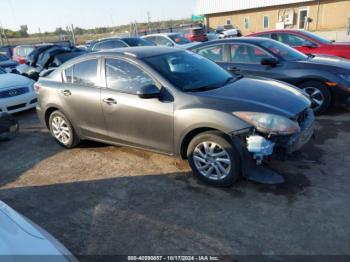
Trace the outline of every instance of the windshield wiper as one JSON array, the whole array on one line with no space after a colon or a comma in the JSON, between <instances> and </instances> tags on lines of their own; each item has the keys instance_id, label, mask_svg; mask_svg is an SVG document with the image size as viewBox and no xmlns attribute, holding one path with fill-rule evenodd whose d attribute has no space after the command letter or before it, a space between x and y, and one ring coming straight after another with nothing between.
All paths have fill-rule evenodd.
<instances>
[{"instance_id":1,"label":"windshield wiper","mask_svg":"<svg viewBox=\"0 0 350 262\"><path fill-rule=\"evenodd\" d=\"M184 88L183 91L196 92L206 91L219 88L227 85L228 84L232 83L244 77L242 76L244 75L238 75L235 77L228 77L224 83L218 84L208 85L196 88Z\"/></svg>"}]
</instances>

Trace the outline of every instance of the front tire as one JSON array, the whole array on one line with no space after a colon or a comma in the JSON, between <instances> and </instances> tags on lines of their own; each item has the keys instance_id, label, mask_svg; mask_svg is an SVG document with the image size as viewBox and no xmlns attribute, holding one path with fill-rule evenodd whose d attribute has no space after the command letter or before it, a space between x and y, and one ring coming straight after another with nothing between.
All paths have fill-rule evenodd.
<instances>
[{"instance_id":1,"label":"front tire","mask_svg":"<svg viewBox=\"0 0 350 262\"><path fill-rule=\"evenodd\" d=\"M75 131L72 125L68 119L62 112L58 111L54 111L50 116L49 121L50 131L52 136L54 137L58 144L68 149L73 148L79 144L80 140Z\"/></svg>"},{"instance_id":2,"label":"front tire","mask_svg":"<svg viewBox=\"0 0 350 262\"><path fill-rule=\"evenodd\" d=\"M193 138L188 147L187 154L188 160L195 176L205 183L216 186L231 186L240 178L241 174L240 170L241 162L239 153L229 140L225 136L222 132L210 131L208 132L202 133Z\"/></svg>"},{"instance_id":3,"label":"front tire","mask_svg":"<svg viewBox=\"0 0 350 262\"><path fill-rule=\"evenodd\" d=\"M325 112L330 107L331 103L331 93L328 87L322 83L317 81L308 81L303 83L298 87L304 90L310 96L312 104L311 107L314 110L315 114L319 115Z\"/></svg>"}]
</instances>

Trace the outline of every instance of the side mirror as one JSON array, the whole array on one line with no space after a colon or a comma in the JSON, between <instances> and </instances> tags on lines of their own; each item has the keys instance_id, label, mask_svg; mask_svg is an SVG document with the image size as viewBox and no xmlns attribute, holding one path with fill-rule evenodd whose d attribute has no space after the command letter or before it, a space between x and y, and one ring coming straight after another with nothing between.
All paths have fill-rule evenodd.
<instances>
[{"instance_id":1,"label":"side mirror","mask_svg":"<svg viewBox=\"0 0 350 262\"><path fill-rule=\"evenodd\" d=\"M159 89L156 85L152 84L148 85L141 87L139 91L137 91L137 94L140 98L145 99L159 98L160 94L160 90Z\"/></svg>"},{"instance_id":2,"label":"side mirror","mask_svg":"<svg viewBox=\"0 0 350 262\"><path fill-rule=\"evenodd\" d=\"M279 61L275 58L271 58L273 57L269 58L263 58L261 61L261 65L272 66L272 67L277 65Z\"/></svg>"},{"instance_id":3,"label":"side mirror","mask_svg":"<svg viewBox=\"0 0 350 262\"><path fill-rule=\"evenodd\" d=\"M167 42L166 46L171 47L175 46L174 45L173 43L169 42Z\"/></svg>"}]
</instances>

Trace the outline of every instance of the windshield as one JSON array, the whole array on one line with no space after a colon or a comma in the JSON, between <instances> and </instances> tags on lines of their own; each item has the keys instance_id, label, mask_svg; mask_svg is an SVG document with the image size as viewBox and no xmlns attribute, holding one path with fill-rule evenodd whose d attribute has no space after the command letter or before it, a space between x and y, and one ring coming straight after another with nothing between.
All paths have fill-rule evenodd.
<instances>
[{"instance_id":1,"label":"windshield","mask_svg":"<svg viewBox=\"0 0 350 262\"><path fill-rule=\"evenodd\" d=\"M307 31L303 31L302 34L303 34L310 38L314 39L319 42L323 44L332 44L332 41L325 39L317 35L311 33Z\"/></svg>"},{"instance_id":2,"label":"windshield","mask_svg":"<svg viewBox=\"0 0 350 262\"><path fill-rule=\"evenodd\" d=\"M183 36L179 34L175 34L173 35L169 35L170 38L177 44L181 45L190 43L190 41L186 38Z\"/></svg>"},{"instance_id":3,"label":"windshield","mask_svg":"<svg viewBox=\"0 0 350 262\"><path fill-rule=\"evenodd\" d=\"M122 39L126 44L132 47L141 46L155 46L155 44L148 40L139 38L124 38L126 39Z\"/></svg>"},{"instance_id":4,"label":"windshield","mask_svg":"<svg viewBox=\"0 0 350 262\"><path fill-rule=\"evenodd\" d=\"M261 41L260 44L263 47L269 50L274 54L287 61L300 61L307 60L308 58L309 57L300 52L288 46L276 41L272 40L267 40L265 41Z\"/></svg>"},{"instance_id":5,"label":"windshield","mask_svg":"<svg viewBox=\"0 0 350 262\"><path fill-rule=\"evenodd\" d=\"M222 86L232 80L232 75L213 62L203 57L188 51L180 51L173 53L146 58L145 57L144 61L166 78L169 82L182 91L202 91L208 89L217 88Z\"/></svg>"},{"instance_id":6,"label":"windshield","mask_svg":"<svg viewBox=\"0 0 350 262\"><path fill-rule=\"evenodd\" d=\"M6 56L2 54L0 54L0 62L6 61L10 59Z\"/></svg>"}]
</instances>

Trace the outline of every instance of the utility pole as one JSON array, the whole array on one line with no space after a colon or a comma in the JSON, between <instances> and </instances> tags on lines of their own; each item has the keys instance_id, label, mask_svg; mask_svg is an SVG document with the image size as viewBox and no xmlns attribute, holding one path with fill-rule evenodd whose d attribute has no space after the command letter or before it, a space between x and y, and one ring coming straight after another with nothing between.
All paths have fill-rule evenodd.
<instances>
[{"instance_id":1,"label":"utility pole","mask_svg":"<svg viewBox=\"0 0 350 262\"><path fill-rule=\"evenodd\" d=\"M148 28L149 31L151 31L151 18L149 10L147 13Z\"/></svg>"},{"instance_id":2,"label":"utility pole","mask_svg":"<svg viewBox=\"0 0 350 262\"><path fill-rule=\"evenodd\" d=\"M73 44L75 47L76 43L76 38L74 30L74 28L73 24L71 24L71 28L73 41Z\"/></svg>"},{"instance_id":3,"label":"utility pole","mask_svg":"<svg viewBox=\"0 0 350 262\"><path fill-rule=\"evenodd\" d=\"M0 29L0 39L1 45L4 45L2 34L1 30L1 26Z\"/></svg>"},{"instance_id":4,"label":"utility pole","mask_svg":"<svg viewBox=\"0 0 350 262\"><path fill-rule=\"evenodd\" d=\"M38 27L39 38L42 43L43 41L40 27Z\"/></svg>"}]
</instances>

